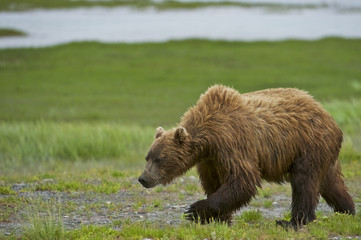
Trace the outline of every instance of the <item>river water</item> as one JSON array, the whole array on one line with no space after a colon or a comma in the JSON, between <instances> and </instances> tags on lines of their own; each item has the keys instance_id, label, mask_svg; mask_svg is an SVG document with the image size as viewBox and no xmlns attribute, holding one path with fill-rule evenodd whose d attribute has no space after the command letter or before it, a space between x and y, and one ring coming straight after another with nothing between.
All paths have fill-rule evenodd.
<instances>
[{"instance_id":1,"label":"river water","mask_svg":"<svg viewBox=\"0 0 361 240\"><path fill-rule=\"evenodd\" d=\"M347 0L341 6L339 1L329 0L325 1L319 0L319 4L330 4L324 7L293 9L285 11L272 11L268 8L258 7L249 8L235 7L210 7L195 9L169 10L160 11L153 8L139 10L127 7L104 8L100 7L52 10L37 10L21 12L0 12L0 28L15 28L28 34L24 37L12 37L0 38L0 48L35 47L49 46L76 41L125 42L161 42L175 39L198 38L244 41L296 39L306 39L311 40L331 36L336 36L348 38L361 38L361 7L361 1ZM289 1L297 4L296 0Z\"/></svg>"}]
</instances>

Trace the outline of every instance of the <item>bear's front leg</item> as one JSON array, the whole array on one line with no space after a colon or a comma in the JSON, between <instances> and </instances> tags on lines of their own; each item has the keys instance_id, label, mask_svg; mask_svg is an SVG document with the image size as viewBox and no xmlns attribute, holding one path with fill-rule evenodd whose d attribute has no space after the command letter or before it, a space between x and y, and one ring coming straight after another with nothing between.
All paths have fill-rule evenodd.
<instances>
[{"instance_id":1,"label":"bear's front leg","mask_svg":"<svg viewBox=\"0 0 361 240\"><path fill-rule=\"evenodd\" d=\"M186 219L204 224L214 221L230 223L232 214L236 210L250 202L251 198L256 194L257 190L256 186L260 186L260 179L259 175L255 174L252 177L252 172L241 171L240 175L236 177L229 177L226 182L219 187L214 193L208 195L207 199L198 201L191 205L189 210L186 213Z\"/></svg>"},{"instance_id":2,"label":"bear's front leg","mask_svg":"<svg viewBox=\"0 0 361 240\"><path fill-rule=\"evenodd\" d=\"M204 199L206 200L201 200L194 203L193 203L185 214L186 219L194 222L204 224L212 222L212 221L230 223L232 217L232 213L226 214L219 209L218 209L211 205L209 199Z\"/></svg>"}]
</instances>

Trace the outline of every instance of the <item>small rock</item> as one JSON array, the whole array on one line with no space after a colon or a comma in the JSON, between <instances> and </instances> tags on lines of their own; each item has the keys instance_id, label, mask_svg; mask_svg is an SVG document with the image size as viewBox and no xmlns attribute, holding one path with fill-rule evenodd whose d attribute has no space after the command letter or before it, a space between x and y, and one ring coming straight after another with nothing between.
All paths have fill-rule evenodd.
<instances>
[{"instance_id":1,"label":"small rock","mask_svg":"<svg viewBox=\"0 0 361 240\"><path fill-rule=\"evenodd\" d=\"M195 176L190 176L189 179L194 180L192 181L197 180Z\"/></svg>"},{"instance_id":2,"label":"small rock","mask_svg":"<svg viewBox=\"0 0 361 240\"><path fill-rule=\"evenodd\" d=\"M19 191L27 186L28 184L23 183L19 183L17 184L13 184L12 186L12 190L17 191Z\"/></svg>"},{"instance_id":3,"label":"small rock","mask_svg":"<svg viewBox=\"0 0 361 240\"><path fill-rule=\"evenodd\" d=\"M5 232L4 234L5 236L9 236L11 234L9 232Z\"/></svg>"},{"instance_id":4,"label":"small rock","mask_svg":"<svg viewBox=\"0 0 361 240\"><path fill-rule=\"evenodd\" d=\"M55 181L52 179L44 179L40 182L44 184L50 183L53 183Z\"/></svg>"}]
</instances>

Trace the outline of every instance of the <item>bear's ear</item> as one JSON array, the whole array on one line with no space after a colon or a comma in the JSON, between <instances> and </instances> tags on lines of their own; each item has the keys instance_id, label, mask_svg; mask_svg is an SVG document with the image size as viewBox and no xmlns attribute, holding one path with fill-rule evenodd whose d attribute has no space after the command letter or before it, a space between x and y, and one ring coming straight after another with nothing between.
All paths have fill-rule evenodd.
<instances>
[{"instance_id":1,"label":"bear's ear","mask_svg":"<svg viewBox=\"0 0 361 240\"><path fill-rule=\"evenodd\" d=\"M159 138L165 131L162 127L159 127L156 129L155 138Z\"/></svg>"},{"instance_id":2,"label":"bear's ear","mask_svg":"<svg viewBox=\"0 0 361 240\"><path fill-rule=\"evenodd\" d=\"M184 143L188 135L188 134L187 130L184 127L180 126L176 128L174 135L175 140L180 144Z\"/></svg>"}]
</instances>

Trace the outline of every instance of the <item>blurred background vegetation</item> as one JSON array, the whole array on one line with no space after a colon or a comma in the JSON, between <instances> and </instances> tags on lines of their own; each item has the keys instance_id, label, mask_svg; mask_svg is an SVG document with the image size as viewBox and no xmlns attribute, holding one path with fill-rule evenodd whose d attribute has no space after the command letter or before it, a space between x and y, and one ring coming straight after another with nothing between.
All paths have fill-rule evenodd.
<instances>
[{"instance_id":1,"label":"blurred background vegetation","mask_svg":"<svg viewBox=\"0 0 361 240\"><path fill-rule=\"evenodd\" d=\"M220 83L233 87L242 93L266 88L283 87L295 87L308 91L327 108L341 126L346 135L344 146L347 150L347 158L360 160L361 126L361 59L361 40L333 38L315 41L245 42L236 42L197 40L171 41L164 43L122 44L103 44L92 42L74 43L52 47L35 49L10 49L0 50L0 155L4 169L17 164L32 163L36 160L46 161L63 159L68 161L79 160L98 160L111 159L137 166L142 163L148 147L152 140L155 127L160 126L171 127L175 126L184 112L197 101L199 97L209 86Z\"/></svg>"},{"instance_id":2,"label":"blurred background vegetation","mask_svg":"<svg viewBox=\"0 0 361 240\"><path fill-rule=\"evenodd\" d=\"M74 43L49 48L1 50L0 95L0 121L7 121L98 121L115 122L125 124L136 124L149 126L174 125L186 109L195 103L201 94L212 84L221 83L233 87L242 93L273 87L295 87L309 91L318 101L349 100L359 98L361 94L361 60L359 54L361 50L360 40L350 40L331 38L317 41L255 42L251 43L198 40L173 41L164 43L127 44Z\"/></svg>"}]
</instances>

